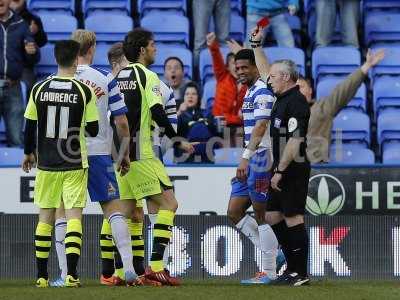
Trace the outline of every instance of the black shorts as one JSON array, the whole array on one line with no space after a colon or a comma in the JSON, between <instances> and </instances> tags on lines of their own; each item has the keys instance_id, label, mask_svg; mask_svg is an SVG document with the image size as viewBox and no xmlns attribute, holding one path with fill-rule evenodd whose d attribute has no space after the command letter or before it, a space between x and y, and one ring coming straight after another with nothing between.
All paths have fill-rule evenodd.
<instances>
[{"instance_id":1,"label":"black shorts","mask_svg":"<svg viewBox=\"0 0 400 300\"><path fill-rule=\"evenodd\" d=\"M270 198L267 202L267 211L280 211L284 216L289 217L296 215L304 215L305 211L306 201L308 193L308 188L310 173L310 165L307 163L292 168L286 175L285 173L279 185L281 192L270 188Z\"/></svg>"}]
</instances>

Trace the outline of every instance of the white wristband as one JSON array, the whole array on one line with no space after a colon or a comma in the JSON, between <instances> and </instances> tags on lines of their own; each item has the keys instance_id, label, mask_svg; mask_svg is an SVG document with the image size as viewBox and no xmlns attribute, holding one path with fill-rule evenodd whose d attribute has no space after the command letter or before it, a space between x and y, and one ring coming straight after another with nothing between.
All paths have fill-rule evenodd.
<instances>
[{"instance_id":1,"label":"white wristband","mask_svg":"<svg viewBox=\"0 0 400 300\"><path fill-rule=\"evenodd\" d=\"M256 152L252 150L246 148L243 153L242 156L242 158L249 160L250 160L250 159L253 155Z\"/></svg>"}]
</instances>

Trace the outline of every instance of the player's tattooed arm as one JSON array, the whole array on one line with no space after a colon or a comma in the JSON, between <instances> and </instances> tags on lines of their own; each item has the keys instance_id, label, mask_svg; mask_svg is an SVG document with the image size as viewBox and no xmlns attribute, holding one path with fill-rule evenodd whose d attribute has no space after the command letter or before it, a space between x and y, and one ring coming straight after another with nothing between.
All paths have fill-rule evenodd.
<instances>
[{"instance_id":1,"label":"player's tattooed arm","mask_svg":"<svg viewBox=\"0 0 400 300\"><path fill-rule=\"evenodd\" d=\"M123 114L114 117L116 128L117 134L119 138L120 144L120 148L117 160L117 165L116 169L122 176L129 172L130 166L129 150L130 138L129 126L128 121L125 114Z\"/></svg>"},{"instance_id":2,"label":"player's tattooed arm","mask_svg":"<svg viewBox=\"0 0 400 300\"><path fill-rule=\"evenodd\" d=\"M34 154L36 146L35 143L36 129L37 125L37 121L26 119L25 131L24 136L24 158L22 164L22 169L27 173L35 166L36 162L35 156Z\"/></svg>"}]
</instances>

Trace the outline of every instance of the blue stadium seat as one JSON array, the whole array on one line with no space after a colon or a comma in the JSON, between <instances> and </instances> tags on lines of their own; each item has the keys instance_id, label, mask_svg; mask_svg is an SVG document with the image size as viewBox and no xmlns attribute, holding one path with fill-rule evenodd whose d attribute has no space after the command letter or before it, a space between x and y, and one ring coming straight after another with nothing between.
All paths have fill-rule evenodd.
<instances>
[{"instance_id":1,"label":"blue stadium seat","mask_svg":"<svg viewBox=\"0 0 400 300\"><path fill-rule=\"evenodd\" d=\"M192 52L186 48L178 47L166 47L161 44L161 46L157 48L157 53L155 62L151 65L151 69L155 72L161 77L163 77L164 71L164 63L167 58L172 56L177 57L181 59L184 65L185 79L191 79L193 74L192 57Z\"/></svg>"},{"instance_id":2,"label":"blue stadium seat","mask_svg":"<svg viewBox=\"0 0 400 300\"><path fill-rule=\"evenodd\" d=\"M268 58L269 62L273 62L277 60L284 59L290 59L294 61L298 67L300 73L304 76L305 74L305 55L302 49L298 48L275 47L268 47L270 48L265 48L263 49L266 54Z\"/></svg>"},{"instance_id":3,"label":"blue stadium seat","mask_svg":"<svg viewBox=\"0 0 400 300\"><path fill-rule=\"evenodd\" d=\"M82 10L86 16L87 16L95 11L99 11L110 12L111 9L115 14L118 11L122 12L123 14L130 15L131 9L131 1L129 0L82 0ZM108 23L108 25L109 25L114 23Z\"/></svg>"},{"instance_id":4,"label":"blue stadium seat","mask_svg":"<svg viewBox=\"0 0 400 300\"><path fill-rule=\"evenodd\" d=\"M366 15L364 25L364 40L366 45L379 42L398 42L400 39L400 12L375 11L373 12L368 12Z\"/></svg>"},{"instance_id":5,"label":"blue stadium seat","mask_svg":"<svg viewBox=\"0 0 400 300\"><path fill-rule=\"evenodd\" d=\"M20 148L0 148L0 166L11 165L21 165L24 154L24 150Z\"/></svg>"},{"instance_id":6,"label":"blue stadium seat","mask_svg":"<svg viewBox=\"0 0 400 300\"><path fill-rule=\"evenodd\" d=\"M341 138L344 143L349 142L356 142L365 143L370 146L370 119L368 115L358 110L342 110L336 117L333 122L332 135L332 140L336 140Z\"/></svg>"},{"instance_id":7,"label":"blue stadium seat","mask_svg":"<svg viewBox=\"0 0 400 300\"><path fill-rule=\"evenodd\" d=\"M133 29L133 21L130 17L118 14L108 13L95 13L97 14L92 14L85 19L85 29L93 31L96 33L96 38L97 42L114 42L123 41L126 33Z\"/></svg>"},{"instance_id":8,"label":"blue stadium seat","mask_svg":"<svg viewBox=\"0 0 400 300\"><path fill-rule=\"evenodd\" d=\"M208 48L207 48L200 50L199 67L200 79L201 79L203 83L212 78L213 78L214 74L212 63L212 59L209 51ZM225 59L227 54L230 52L230 49L226 47L220 47L221 51L224 58Z\"/></svg>"},{"instance_id":9,"label":"blue stadium seat","mask_svg":"<svg viewBox=\"0 0 400 300\"><path fill-rule=\"evenodd\" d=\"M29 0L27 4L28 4L29 10L34 13L36 13L46 11L51 11L64 12L71 15L75 14L75 0Z\"/></svg>"},{"instance_id":10,"label":"blue stadium seat","mask_svg":"<svg viewBox=\"0 0 400 300\"><path fill-rule=\"evenodd\" d=\"M374 10L378 9L383 10L400 9L400 1L396 0L363 0L363 5L365 10Z\"/></svg>"},{"instance_id":11,"label":"blue stadium seat","mask_svg":"<svg viewBox=\"0 0 400 300\"><path fill-rule=\"evenodd\" d=\"M360 66L361 56L359 50L353 47L322 47L314 50L312 54L312 75L316 83L319 79L319 77L329 75L346 75L352 72Z\"/></svg>"},{"instance_id":12,"label":"blue stadium seat","mask_svg":"<svg viewBox=\"0 0 400 300\"><path fill-rule=\"evenodd\" d=\"M214 150L215 154L214 158L215 160L215 164L224 165L238 165L242 156L243 150L242 148L219 148L221 149L216 149Z\"/></svg>"},{"instance_id":13,"label":"blue stadium seat","mask_svg":"<svg viewBox=\"0 0 400 300\"><path fill-rule=\"evenodd\" d=\"M214 101L216 89L216 81L214 80L210 80L206 82L203 87L203 93L201 103L201 108L205 109L207 113L210 113L212 110L212 108Z\"/></svg>"},{"instance_id":14,"label":"blue stadium seat","mask_svg":"<svg viewBox=\"0 0 400 300\"><path fill-rule=\"evenodd\" d=\"M39 63L35 66L36 72L38 79L42 79L48 76L57 72L57 66L54 55L54 44L47 43L44 47L40 48L40 50L41 54Z\"/></svg>"},{"instance_id":15,"label":"blue stadium seat","mask_svg":"<svg viewBox=\"0 0 400 300\"><path fill-rule=\"evenodd\" d=\"M110 47L110 45L109 44L101 43L97 43L96 48L96 50L93 62L93 66L98 68L106 70L110 72L111 71L111 67L108 61L108 56L107 54Z\"/></svg>"},{"instance_id":16,"label":"blue stadium seat","mask_svg":"<svg viewBox=\"0 0 400 300\"><path fill-rule=\"evenodd\" d=\"M316 94L316 99L319 100L323 97L330 95L334 88L346 78L344 77L328 77L320 80L317 85ZM347 107L359 109L365 112L367 111L366 105L367 97L367 91L366 87L363 82L353 98L349 103Z\"/></svg>"},{"instance_id":17,"label":"blue stadium seat","mask_svg":"<svg viewBox=\"0 0 400 300\"><path fill-rule=\"evenodd\" d=\"M6 133L4 120L5 119L1 118L0 123L0 143L5 143L7 139L6 137Z\"/></svg>"},{"instance_id":18,"label":"blue stadium seat","mask_svg":"<svg viewBox=\"0 0 400 300\"><path fill-rule=\"evenodd\" d=\"M242 0L232 0L230 1L231 5L231 12L233 12L239 15L242 15Z\"/></svg>"},{"instance_id":19,"label":"blue stadium seat","mask_svg":"<svg viewBox=\"0 0 400 300\"><path fill-rule=\"evenodd\" d=\"M170 10L178 12L184 15L186 15L187 11L187 0L139 0L138 3L138 8L141 15L144 16L148 13L154 11L161 11L159 10L166 11L170 11Z\"/></svg>"},{"instance_id":20,"label":"blue stadium seat","mask_svg":"<svg viewBox=\"0 0 400 300\"><path fill-rule=\"evenodd\" d=\"M390 107L395 107L400 108L400 76L383 76L378 78L374 81L373 88L373 104L375 117L379 114L381 110Z\"/></svg>"},{"instance_id":21,"label":"blue stadium seat","mask_svg":"<svg viewBox=\"0 0 400 300\"><path fill-rule=\"evenodd\" d=\"M364 143L360 143L354 142L352 143L340 143L342 144L336 143L332 143L330 147L330 155L333 155L340 154L344 151L351 151L361 149L366 149L367 147L368 146Z\"/></svg>"},{"instance_id":22,"label":"blue stadium seat","mask_svg":"<svg viewBox=\"0 0 400 300\"><path fill-rule=\"evenodd\" d=\"M400 113L400 109L386 109L380 113L377 119L377 130L378 144L384 149L385 144L388 142L396 140L396 141L400 141L400 124L399 119Z\"/></svg>"},{"instance_id":23,"label":"blue stadium seat","mask_svg":"<svg viewBox=\"0 0 400 300\"><path fill-rule=\"evenodd\" d=\"M383 44L376 47L371 48L375 50L379 48L385 48L385 58L377 65L371 70L369 75L371 79L375 80L376 76L387 75L400 75L400 45L397 46L393 45L383 45Z\"/></svg>"},{"instance_id":24,"label":"blue stadium seat","mask_svg":"<svg viewBox=\"0 0 400 300\"><path fill-rule=\"evenodd\" d=\"M352 164L367 165L374 164L375 162L375 155L373 151L369 149L363 148L353 148L355 149L350 149L342 152L340 153L330 153L330 160L329 164Z\"/></svg>"},{"instance_id":25,"label":"blue stadium seat","mask_svg":"<svg viewBox=\"0 0 400 300\"><path fill-rule=\"evenodd\" d=\"M147 29L152 31L157 42L183 46L184 47L189 47L189 21L186 17L176 13L172 12L161 12L159 13L150 13L145 16L141 19L141 26Z\"/></svg>"},{"instance_id":26,"label":"blue stadium seat","mask_svg":"<svg viewBox=\"0 0 400 300\"><path fill-rule=\"evenodd\" d=\"M49 41L55 41L59 40L68 39L71 37L71 33L77 29L77 20L74 16L68 15L62 13L54 12L49 12L45 13L42 13L39 15L42 21L44 29L47 35Z\"/></svg>"},{"instance_id":27,"label":"blue stadium seat","mask_svg":"<svg viewBox=\"0 0 400 300\"><path fill-rule=\"evenodd\" d=\"M245 26L245 22L244 18L236 14L231 14L230 28L230 32L229 36L233 39L242 42L245 40L245 31L246 33ZM215 26L213 18L210 19L209 28L209 32L214 32L215 30Z\"/></svg>"},{"instance_id":28,"label":"blue stadium seat","mask_svg":"<svg viewBox=\"0 0 400 300\"><path fill-rule=\"evenodd\" d=\"M400 164L400 142L394 142L386 144L384 150L383 149L382 162L384 164Z\"/></svg>"}]
</instances>

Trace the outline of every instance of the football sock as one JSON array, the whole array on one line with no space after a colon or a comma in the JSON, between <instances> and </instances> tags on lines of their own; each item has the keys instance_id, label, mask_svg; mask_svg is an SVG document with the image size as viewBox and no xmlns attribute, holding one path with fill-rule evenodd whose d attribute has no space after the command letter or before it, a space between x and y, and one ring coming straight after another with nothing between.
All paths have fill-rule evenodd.
<instances>
[{"instance_id":1,"label":"football sock","mask_svg":"<svg viewBox=\"0 0 400 300\"><path fill-rule=\"evenodd\" d=\"M290 242L291 254L293 258L295 265L295 270L299 275L303 276L307 276L308 249L309 243L308 235L305 227L304 223L288 228Z\"/></svg>"},{"instance_id":2,"label":"football sock","mask_svg":"<svg viewBox=\"0 0 400 300\"><path fill-rule=\"evenodd\" d=\"M168 245L166 245L163 257L164 268L167 268L169 261L169 242ZM154 225L156 221L157 217L157 214L148 214L148 216L150 220L152 228L153 229L154 229Z\"/></svg>"},{"instance_id":3,"label":"football sock","mask_svg":"<svg viewBox=\"0 0 400 300\"><path fill-rule=\"evenodd\" d=\"M112 230L110 224L107 219L103 219L100 236L100 248L101 252L102 270L102 275L107 278L111 277L114 272L114 248Z\"/></svg>"},{"instance_id":4,"label":"football sock","mask_svg":"<svg viewBox=\"0 0 400 300\"><path fill-rule=\"evenodd\" d=\"M114 257L115 275L121 278L124 278L123 264L121 258L120 254L119 253L117 248L115 246L114 251Z\"/></svg>"},{"instance_id":5,"label":"football sock","mask_svg":"<svg viewBox=\"0 0 400 300\"><path fill-rule=\"evenodd\" d=\"M133 265L136 272L139 276L144 274L145 273L144 264L144 252L145 250L143 236L143 223L134 223L130 220L127 220L131 238L131 248L133 259Z\"/></svg>"},{"instance_id":6,"label":"football sock","mask_svg":"<svg viewBox=\"0 0 400 300\"><path fill-rule=\"evenodd\" d=\"M52 236L51 238L52 230L53 226L45 223L39 222L37 225L35 233L35 252L37 267L37 278L43 278L48 279L48 273L47 269L49 253L51 248L51 242Z\"/></svg>"},{"instance_id":7,"label":"football sock","mask_svg":"<svg viewBox=\"0 0 400 300\"><path fill-rule=\"evenodd\" d=\"M248 237L255 247L260 248L260 238L258 229L258 225L255 219L252 217L246 214L236 225L237 228L247 237Z\"/></svg>"},{"instance_id":8,"label":"football sock","mask_svg":"<svg viewBox=\"0 0 400 300\"><path fill-rule=\"evenodd\" d=\"M55 239L56 245L55 245L58 261L59 267L61 271L61 278L64 280L67 274L67 263L65 251L65 238L66 232L67 222L65 218L61 218L56 220L55 225Z\"/></svg>"},{"instance_id":9,"label":"football sock","mask_svg":"<svg viewBox=\"0 0 400 300\"><path fill-rule=\"evenodd\" d=\"M124 216L120 212L115 212L110 216L108 220L110 225L115 244L120 254L123 265L124 271L129 271L135 273L135 271L132 262L131 236L128 227L127 223ZM113 251L109 254L111 254L112 262L113 268L114 266L113 255ZM111 274L111 276L114 272L114 268Z\"/></svg>"},{"instance_id":10,"label":"football sock","mask_svg":"<svg viewBox=\"0 0 400 300\"><path fill-rule=\"evenodd\" d=\"M265 272L270 279L276 279L276 258L277 254L278 242L276 237L270 225L266 224L258 225L258 229L260 240L260 245L262 265L263 272Z\"/></svg>"},{"instance_id":11,"label":"football sock","mask_svg":"<svg viewBox=\"0 0 400 300\"><path fill-rule=\"evenodd\" d=\"M286 259L287 265L287 270L290 271L294 271L295 267L295 265L291 255L288 228L285 221L283 219L282 221L276 224L271 226L279 243L284 254Z\"/></svg>"},{"instance_id":12,"label":"football sock","mask_svg":"<svg viewBox=\"0 0 400 300\"><path fill-rule=\"evenodd\" d=\"M80 219L71 219L67 221L67 228L65 240L65 244L68 270L67 274L70 275L76 279L77 277L77 266L81 252L82 238L82 225Z\"/></svg>"},{"instance_id":13,"label":"football sock","mask_svg":"<svg viewBox=\"0 0 400 300\"><path fill-rule=\"evenodd\" d=\"M165 210L160 209L157 216L153 231L153 248L150 263L151 269L155 272L163 271L164 267L163 257L165 249L168 244L172 234L172 230L173 222L175 214L173 211Z\"/></svg>"}]
</instances>

